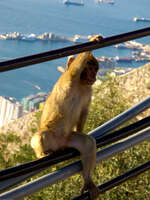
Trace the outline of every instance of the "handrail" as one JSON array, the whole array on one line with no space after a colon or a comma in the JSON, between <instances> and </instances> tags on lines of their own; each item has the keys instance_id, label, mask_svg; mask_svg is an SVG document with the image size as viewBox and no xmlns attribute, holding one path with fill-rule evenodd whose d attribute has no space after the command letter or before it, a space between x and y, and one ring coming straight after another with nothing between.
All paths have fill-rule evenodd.
<instances>
[{"instance_id":1,"label":"handrail","mask_svg":"<svg viewBox=\"0 0 150 200\"><path fill-rule=\"evenodd\" d=\"M127 121L146 109L150 107L150 97L144 100L136 105L127 110L104 124L91 132L90 136L91 135L96 139L97 143L97 147L101 147L107 144L109 144L117 141L143 129L149 126L150 124L150 117L147 117L117 131L111 132L112 130L125 122L125 121L121 120L121 119L125 118L126 120ZM12 186L16 185L18 183L23 181L26 177L30 177L36 174L50 166L63 161L71 158L79 154L78 153L77 151L70 149L66 149L68 150L65 150L43 158L38 160L36 160L13 167L0 171L0 191L7 189Z\"/></svg>"},{"instance_id":2,"label":"handrail","mask_svg":"<svg viewBox=\"0 0 150 200\"><path fill-rule=\"evenodd\" d=\"M23 164L16 166L17 167L8 168L4 170L0 171L0 192L4 191L30 177L39 173L43 170L51 166L53 165L51 164L57 163L64 160L61 159L67 160L66 156L62 157L58 154L58 155L55 159L55 155L53 155L53 157L48 156L45 160L38 160ZM105 135L101 137L96 139L97 147L102 147L105 145L111 144L112 142L116 142L121 139L123 139L136 133L149 126L150 126L150 116L145 118L127 126L111 133L105 136ZM65 151L60 153L65 155L69 153L70 151L70 158L76 155L76 150L74 153L68 149Z\"/></svg>"},{"instance_id":3,"label":"handrail","mask_svg":"<svg viewBox=\"0 0 150 200\"><path fill-rule=\"evenodd\" d=\"M11 199L16 200L24 198L24 197L32 194L42 189L58 182L59 181L69 177L80 171L81 171L82 167L81 165L81 161L77 161L65 167L64 167L49 174L32 181L28 183L13 189L0 195L0 200L9 200ZM129 148L149 139L150 139L150 128L147 130L143 131L135 136L132 137L124 141L116 143L97 152L97 157L96 161L97 163L107 159Z\"/></svg>"},{"instance_id":4,"label":"handrail","mask_svg":"<svg viewBox=\"0 0 150 200\"><path fill-rule=\"evenodd\" d=\"M150 35L150 27L146 27L148 28L141 29L134 31L121 34L108 37L105 38L100 41L102 42L93 41L66 47L37 54L27 56L9 60L7 61L0 62L0 72L3 72L20 68L30 65L36 64L52 60L79 53L85 51L90 51L95 49L102 48L108 46L109 46L123 42L143 37Z\"/></svg>"},{"instance_id":5,"label":"handrail","mask_svg":"<svg viewBox=\"0 0 150 200\"><path fill-rule=\"evenodd\" d=\"M58 49L36 54L9 60L7 61L0 62L0 72L3 72L20 68L33 64L37 64L43 62L79 53L84 51L88 51L109 46L130 40L131 40L150 35L150 27L146 27L148 28L141 29L134 31L105 38L98 42L96 41L92 42L88 42L76 45ZM145 121L145 125L141 124L137 130L136 127L129 126L129 129L120 129L116 138L112 132L114 128L118 127L126 121L128 121L134 116L140 113L149 107L150 101L150 96L147 99L121 114L93 131L90 132L90 134L97 139L98 146L101 146L111 142L117 141L117 140L127 136L130 132L132 134L136 131L143 129L142 127L146 127L150 124ZM140 133L124 142L116 144L102 150L97 153L97 163L104 159L111 157L117 153L121 152L126 149L137 144L138 143L150 138L150 129ZM17 195L21 195L21 197L25 196L39 190L41 185L38 187L31 183L32 184L27 184L17 189L12 190L1 195L0 194L0 199L6 198L14 194L14 199L18 199ZM27 178L35 174L44 169L44 166L41 170L37 169L34 171L29 171L29 173L22 174L22 176L18 176L14 182L14 177L12 177L12 181L14 185ZM57 181L62 179L62 177L66 177L65 172L58 173L58 178L57 175L57 170L55 174L51 175L47 175L50 186L57 178ZM80 162L75 162L77 163L71 165L70 170L70 174L75 173L81 169ZM23 190L29 186L34 187L30 191L26 190L27 193L25 194L22 193L22 188ZM5 189L5 185L10 187L13 185L7 185L8 180L4 178L4 182L0 184L5 184L1 187ZM121 130L125 130L126 132L125 134L121 135ZM47 177L42 177L40 184ZM77 153L73 154L70 150L70 154L74 155ZM135 130L128 130L132 128ZM107 142L105 140L101 140L105 138ZM40 159L38 164L40 165ZM16 190L18 192L15 195ZM33 181L36 183L37 181ZM65 159L65 157L62 158Z\"/></svg>"},{"instance_id":6,"label":"handrail","mask_svg":"<svg viewBox=\"0 0 150 200\"><path fill-rule=\"evenodd\" d=\"M134 178L134 177L139 175L146 171L150 170L150 161L149 161L145 163L140 165L139 166L132 169L116 177L111 180L108 181L104 183L99 186L98 187L100 191L101 194L119 185L132 178ZM88 200L89 194L88 192L85 193L72 199L73 200Z\"/></svg>"},{"instance_id":7,"label":"handrail","mask_svg":"<svg viewBox=\"0 0 150 200\"><path fill-rule=\"evenodd\" d=\"M105 123L97 128L90 132L90 134L91 136L100 141L96 144L99 145L104 141L103 139L104 137L106 141L107 136L104 135L107 134L111 131L118 127L125 122L134 117L138 114L142 112L150 107L150 96L139 103L125 111L118 115L114 118ZM40 164L45 166L45 164L49 166L52 164L52 165L58 163L58 160L63 161L63 160L71 157L76 155L77 153L77 151L66 150L68 152L64 151L64 154L61 150L61 154L57 153L50 156L45 157L41 159L27 163L22 164L15 167L5 169L5 170L0 171L0 180L8 175L12 173L15 174L17 170L19 175L19 171L22 170L21 173L22 174L25 167L29 168L27 169L34 168L35 171L34 165L35 166L37 165L38 170L40 168ZM142 123L136 121L136 128L140 127L137 124L141 124L140 125L145 123L147 124L149 120L148 121L147 118L142 120ZM119 137L119 134L114 134L118 137ZM125 121L121 120L123 119L127 119ZM124 131L124 135L126 133L125 129ZM111 137L113 141L112 133L111 136ZM110 138L109 135L108 138ZM56 158L57 156L57 160Z\"/></svg>"}]
</instances>

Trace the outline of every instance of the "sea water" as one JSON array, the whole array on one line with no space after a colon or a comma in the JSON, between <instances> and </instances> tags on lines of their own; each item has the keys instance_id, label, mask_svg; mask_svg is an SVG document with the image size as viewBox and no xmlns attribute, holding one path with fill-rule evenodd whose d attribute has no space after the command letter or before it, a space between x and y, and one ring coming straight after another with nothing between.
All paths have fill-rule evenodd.
<instances>
[{"instance_id":1,"label":"sea water","mask_svg":"<svg viewBox=\"0 0 150 200\"><path fill-rule=\"evenodd\" d=\"M93 0L84 0L84 6L67 6L63 4L63 0L0 0L0 34L15 32L19 32L23 34L34 34L38 35L47 32L51 32L59 36L72 37L77 34L86 36L100 33L105 37L114 35L142 28L148 27L150 23L143 22L133 23L133 17L141 17L150 18L149 10L150 6L150 0L115 0L115 4L113 5L102 3L98 4ZM0 95L16 97L19 101L22 98L31 94L35 94L40 91L47 92L51 90L54 84L59 77L61 73L57 70L57 66L61 65L65 66L67 58L63 58L39 64L30 66L16 70L0 73ZM73 43L69 42L41 41L1 40L0 41L0 61L1 61L46 51L72 45ZM105 57L121 56L125 57L131 55L131 51L126 49L123 50L117 49L113 47L108 47L94 51L95 56L107 56ZM150 37L144 37L144 38L136 40L137 42L150 43ZM127 64L127 67L138 67L139 63L133 63L131 64ZM34 87L38 85L38 88Z\"/></svg>"}]
</instances>

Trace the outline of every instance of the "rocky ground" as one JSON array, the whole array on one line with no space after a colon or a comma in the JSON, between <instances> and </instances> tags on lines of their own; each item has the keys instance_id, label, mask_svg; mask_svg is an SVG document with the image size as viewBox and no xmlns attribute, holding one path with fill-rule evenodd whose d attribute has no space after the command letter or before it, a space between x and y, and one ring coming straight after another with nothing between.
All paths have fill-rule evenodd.
<instances>
[{"instance_id":1,"label":"rocky ground","mask_svg":"<svg viewBox=\"0 0 150 200\"><path fill-rule=\"evenodd\" d=\"M122 75L118 77L119 81L119 87L121 88L122 94L127 100L128 101L130 106L132 106L138 103L148 97L150 97L150 63L136 69L134 69L130 72L126 74ZM142 114L139 118L143 116L147 116L150 115L150 109L149 109Z\"/></svg>"}]
</instances>

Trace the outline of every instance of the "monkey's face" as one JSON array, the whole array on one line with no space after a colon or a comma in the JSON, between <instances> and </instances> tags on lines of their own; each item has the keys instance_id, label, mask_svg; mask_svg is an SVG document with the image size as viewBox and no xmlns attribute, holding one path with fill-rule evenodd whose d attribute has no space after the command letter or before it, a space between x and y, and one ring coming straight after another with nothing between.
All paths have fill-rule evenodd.
<instances>
[{"instance_id":1,"label":"monkey's face","mask_svg":"<svg viewBox=\"0 0 150 200\"><path fill-rule=\"evenodd\" d=\"M91 85L96 81L96 77L98 70L98 65L97 61L96 63L92 61L93 62L89 61L88 61L86 65L86 67L82 73L81 74L80 79L83 84Z\"/></svg>"}]
</instances>

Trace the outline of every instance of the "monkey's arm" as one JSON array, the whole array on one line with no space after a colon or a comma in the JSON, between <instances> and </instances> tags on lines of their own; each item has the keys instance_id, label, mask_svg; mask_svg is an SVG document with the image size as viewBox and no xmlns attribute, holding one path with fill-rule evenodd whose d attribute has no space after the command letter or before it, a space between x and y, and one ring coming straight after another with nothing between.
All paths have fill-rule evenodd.
<instances>
[{"instance_id":1,"label":"monkey's arm","mask_svg":"<svg viewBox=\"0 0 150 200\"><path fill-rule=\"evenodd\" d=\"M91 52L89 51L81 53L77 56L78 57L72 59L71 57L71 59L68 63L68 70L69 68L68 72L70 73L71 77L75 77L77 76L79 77L81 73L84 69L85 68L88 61L89 60L95 59ZM95 41L99 43L103 39L102 35L98 34L100 35L95 35L91 36L90 41Z\"/></svg>"},{"instance_id":2,"label":"monkey's arm","mask_svg":"<svg viewBox=\"0 0 150 200\"><path fill-rule=\"evenodd\" d=\"M87 108L83 110L78 121L76 127L75 125L74 131L79 132L83 132L83 130L87 117L88 113L88 109Z\"/></svg>"},{"instance_id":3,"label":"monkey's arm","mask_svg":"<svg viewBox=\"0 0 150 200\"><path fill-rule=\"evenodd\" d=\"M69 73L70 77L74 78L79 77L80 77L80 76L82 72L86 66L88 60L91 55L92 57L92 53L89 51L81 53L72 61L72 63L70 65L70 66L67 72Z\"/></svg>"}]
</instances>

